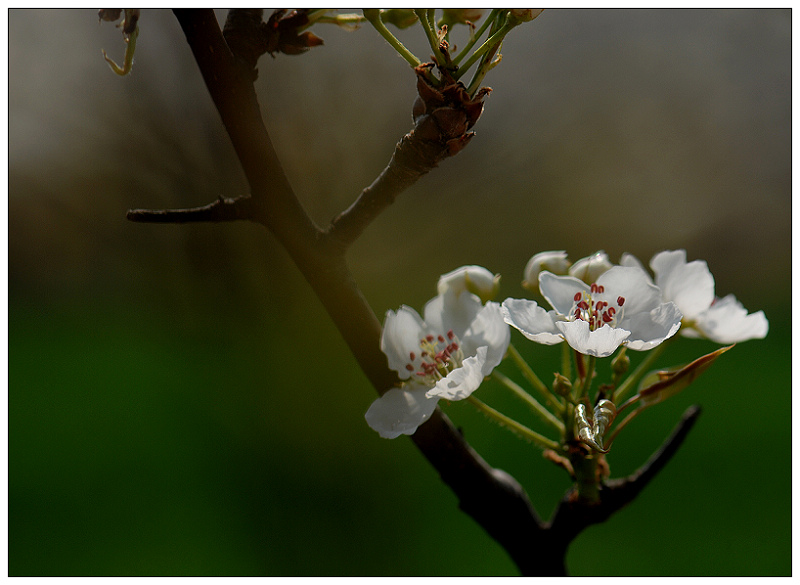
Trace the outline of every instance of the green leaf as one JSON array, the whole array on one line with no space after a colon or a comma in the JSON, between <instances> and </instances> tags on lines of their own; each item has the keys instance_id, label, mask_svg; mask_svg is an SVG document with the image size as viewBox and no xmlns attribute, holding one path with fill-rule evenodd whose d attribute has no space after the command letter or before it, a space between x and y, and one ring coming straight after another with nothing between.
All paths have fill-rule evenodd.
<instances>
[{"instance_id":1,"label":"green leaf","mask_svg":"<svg viewBox=\"0 0 800 585\"><path fill-rule=\"evenodd\" d=\"M643 406L649 406L661 402L678 393L688 386L721 355L733 347L732 345L717 350L699 358L685 366L649 373L641 382L638 396Z\"/></svg>"}]
</instances>

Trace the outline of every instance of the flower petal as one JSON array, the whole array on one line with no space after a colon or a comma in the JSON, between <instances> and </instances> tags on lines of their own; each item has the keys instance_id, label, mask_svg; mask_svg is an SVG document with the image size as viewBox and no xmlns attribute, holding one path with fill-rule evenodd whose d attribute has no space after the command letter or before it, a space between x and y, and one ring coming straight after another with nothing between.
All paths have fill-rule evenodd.
<instances>
[{"instance_id":1,"label":"flower petal","mask_svg":"<svg viewBox=\"0 0 800 585\"><path fill-rule=\"evenodd\" d=\"M629 336L630 332L619 327L603 326L591 332L588 323L582 320L576 320L571 322L561 321L555 323L556 327L561 331L570 347L583 354L599 357L606 357L612 354Z\"/></svg>"},{"instance_id":2,"label":"flower petal","mask_svg":"<svg viewBox=\"0 0 800 585\"><path fill-rule=\"evenodd\" d=\"M604 297L609 297L610 302L615 303L618 297L624 297L624 313L629 314L635 314L641 312L648 312L662 304L661 293L658 287L654 285L644 271L633 267L615 266L600 276L596 282L605 289Z\"/></svg>"},{"instance_id":3,"label":"flower petal","mask_svg":"<svg viewBox=\"0 0 800 585\"><path fill-rule=\"evenodd\" d=\"M554 312L548 312L533 300L508 298L502 304L501 309L505 322L518 330L527 338L536 342L548 345L556 344L563 341L563 337L554 324Z\"/></svg>"},{"instance_id":4,"label":"flower petal","mask_svg":"<svg viewBox=\"0 0 800 585\"><path fill-rule=\"evenodd\" d=\"M500 276L492 273L486 268L474 265L463 266L440 277L437 285L438 295L443 295L451 290L457 295L466 291L475 294L484 302L490 300L498 292Z\"/></svg>"},{"instance_id":5,"label":"flower petal","mask_svg":"<svg viewBox=\"0 0 800 585\"><path fill-rule=\"evenodd\" d=\"M428 419L435 409L438 402L438 398L430 398L426 396L427 388L420 386L412 386L405 388L393 388L374 401L365 415L366 422L384 438L393 439L402 434L412 435L419 426Z\"/></svg>"},{"instance_id":6,"label":"flower petal","mask_svg":"<svg viewBox=\"0 0 800 585\"><path fill-rule=\"evenodd\" d=\"M540 291L556 312L562 315L567 315L571 312L574 302L575 294L581 292L590 292L590 287L586 283L572 276L558 276L546 271L542 271L539 276Z\"/></svg>"},{"instance_id":7,"label":"flower petal","mask_svg":"<svg viewBox=\"0 0 800 585\"><path fill-rule=\"evenodd\" d=\"M381 336L381 349L387 357L389 368L397 372L401 379L408 378L412 373L405 367L410 361L410 352L419 353L419 341L425 334L424 324L418 313L410 307L402 306L396 313L391 310L387 312Z\"/></svg>"},{"instance_id":8,"label":"flower petal","mask_svg":"<svg viewBox=\"0 0 800 585\"><path fill-rule=\"evenodd\" d=\"M482 373L484 377L489 375L494 368L501 362L504 357L510 342L510 330L505 321L499 304L495 302L487 302L475 318L470 326L460 339L463 353L468 356L477 354L478 348L485 346L488 350Z\"/></svg>"},{"instance_id":9,"label":"flower petal","mask_svg":"<svg viewBox=\"0 0 800 585\"><path fill-rule=\"evenodd\" d=\"M714 289L715 285L713 277L709 270L705 261L697 260L687 263L685 250L659 252L651 260L650 265L654 272L656 285L662 290L663 300L675 302L686 319L693 320L703 311L710 307L715 297Z\"/></svg>"},{"instance_id":10,"label":"flower petal","mask_svg":"<svg viewBox=\"0 0 800 585\"><path fill-rule=\"evenodd\" d=\"M561 250L559 251L548 251L538 253L531 257L526 266L524 272L524 278L522 285L530 290L538 291L539 283L538 276L544 269L555 274L566 275L570 265L566 251Z\"/></svg>"},{"instance_id":11,"label":"flower petal","mask_svg":"<svg viewBox=\"0 0 800 585\"><path fill-rule=\"evenodd\" d=\"M482 371L487 355L487 347L479 347L475 356L469 357L462 362L462 366L449 373L446 377L438 381L434 388L427 391L426 397L451 400L455 401L465 399L479 387L484 377Z\"/></svg>"},{"instance_id":12,"label":"flower petal","mask_svg":"<svg viewBox=\"0 0 800 585\"><path fill-rule=\"evenodd\" d=\"M446 333L451 329L460 339L484 306L474 294L458 294L453 290L448 290L445 294L436 296L427 303L424 309L424 320L429 329L437 335Z\"/></svg>"},{"instance_id":13,"label":"flower petal","mask_svg":"<svg viewBox=\"0 0 800 585\"><path fill-rule=\"evenodd\" d=\"M762 310L752 314L747 314L747 310L743 306L733 295L728 295L718 300L707 310L698 316L695 326L707 338L718 343L729 344L754 339L762 339L768 334L769 324Z\"/></svg>"},{"instance_id":14,"label":"flower petal","mask_svg":"<svg viewBox=\"0 0 800 585\"><path fill-rule=\"evenodd\" d=\"M633 255L626 252L622 254L619 264L622 266L638 268L645 272L649 279L649 274L639 259Z\"/></svg>"},{"instance_id":15,"label":"flower petal","mask_svg":"<svg viewBox=\"0 0 800 585\"><path fill-rule=\"evenodd\" d=\"M612 265L607 254L601 250L590 256L577 260L569 269L569 275L573 276L588 284L595 283L600 276L612 267Z\"/></svg>"},{"instance_id":16,"label":"flower petal","mask_svg":"<svg viewBox=\"0 0 800 585\"><path fill-rule=\"evenodd\" d=\"M682 314L675 303L670 302L662 304L648 313L639 313L623 320L619 325L632 332L625 344L631 349L641 351L650 350L675 334L681 326Z\"/></svg>"}]
</instances>

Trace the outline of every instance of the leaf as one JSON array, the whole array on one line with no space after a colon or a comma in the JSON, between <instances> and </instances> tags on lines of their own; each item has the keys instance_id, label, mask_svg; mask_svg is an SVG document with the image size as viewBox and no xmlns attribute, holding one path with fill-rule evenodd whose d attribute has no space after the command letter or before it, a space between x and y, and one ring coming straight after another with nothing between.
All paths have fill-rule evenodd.
<instances>
[{"instance_id":1,"label":"leaf","mask_svg":"<svg viewBox=\"0 0 800 585\"><path fill-rule=\"evenodd\" d=\"M683 367L653 372L647 375L642 381L638 395L643 406L649 406L661 402L678 393L688 386L702 373L721 355L733 347L732 345L717 350L699 358Z\"/></svg>"}]
</instances>

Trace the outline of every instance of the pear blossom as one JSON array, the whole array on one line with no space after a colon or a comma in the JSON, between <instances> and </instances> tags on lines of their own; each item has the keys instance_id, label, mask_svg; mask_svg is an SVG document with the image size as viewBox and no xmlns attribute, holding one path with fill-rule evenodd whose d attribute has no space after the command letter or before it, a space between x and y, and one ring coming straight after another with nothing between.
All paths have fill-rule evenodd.
<instances>
[{"instance_id":1,"label":"pear blossom","mask_svg":"<svg viewBox=\"0 0 800 585\"><path fill-rule=\"evenodd\" d=\"M569 268L568 274L577 278L589 284L596 282L599 277L613 266L607 254L602 250L577 261Z\"/></svg>"},{"instance_id":2,"label":"pear blossom","mask_svg":"<svg viewBox=\"0 0 800 585\"><path fill-rule=\"evenodd\" d=\"M457 295L467 291L478 296L484 303L494 298L499 290L500 274L494 274L487 269L480 266L463 266L440 277L437 287L438 295L444 295L449 290L453 290Z\"/></svg>"},{"instance_id":3,"label":"pear blossom","mask_svg":"<svg viewBox=\"0 0 800 585\"><path fill-rule=\"evenodd\" d=\"M545 270L558 275L566 275L570 265L566 251L562 250L558 251L546 251L535 254L528 262L524 271L524 279L521 285L526 289L538 292L539 288L538 283L538 277L541 272Z\"/></svg>"},{"instance_id":4,"label":"pear blossom","mask_svg":"<svg viewBox=\"0 0 800 585\"><path fill-rule=\"evenodd\" d=\"M450 289L428 301L424 310L424 319L412 308L403 305L397 312L387 311L381 338L381 348L387 357L389 367L397 372L403 384L390 390L372 403L365 416L368 424L384 438L395 438L403 434L412 435L419 426L430 417L440 399L455 401L465 399L473 393L504 357L510 341L510 331L504 320L498 303L488 302L484 306L478 297L466 291Z\"/></svg>"},{"instance_id":5,"label":"pear blossom","mask_svg":"<svg viewBox=\"0 0 800 585\"><path fill-rule=\"evenodd\" d=\"M662 251L651 259L650 265L655 275L655 283L662 291L662 300L675 302L683 314L683 323L682 334L687 337L706 338L718 343L729 344L752 339L761 339L767 335L769 324L762 310L751 315L732 294L720 299L715 294L715 281L705 261L699 260L686 262L686 250ZM625 253L621 259L621 265L637 267L647 274L641 263L632 255Z\"/></svg>"},{"instance_id":6,"label":"pear blossom","mask_svg":"<svg viewBox=\"0 0 800 585\"><path fill-rule=\"evenodd\" d=\"M546 271L539 275L540 291L554 309L549 312L534 301L523 299L506 299L501 306L505 322L516 328L527 338L540 343L551 345L565 340L574 349L583 354L599 357L610 356L621 344L635 350L649 350L675 334L680 326L682 315L675 303L662 301L661 292L639 268L616 266L604 271L591 286L575 276L559 276Z\"/></svg>"}]
</instances>

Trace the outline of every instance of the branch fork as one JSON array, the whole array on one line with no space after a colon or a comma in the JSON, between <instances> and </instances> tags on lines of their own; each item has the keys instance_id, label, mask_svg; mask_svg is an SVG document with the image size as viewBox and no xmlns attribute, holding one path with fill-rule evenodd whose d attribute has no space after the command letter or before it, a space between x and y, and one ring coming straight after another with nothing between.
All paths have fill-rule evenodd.
<instances>
[{"instance_id":1,"label":"branch fork","mask_svg":"<svg viewBox=\"0 0 800 585\"><path fill-rule=\"evenodd\" d=\"M444 159L461 151L473 136L471 130L481 113L488 88L470 97L463 85L449 78L442 87L432 87L425 74L432 65L426 63L416 68L418 97L414 105L414 127L398 144L388 165L369 187L324 230L316 226L302 208L284 174L261 117L253 83L257 58L264 52L262 10L230 10L223 36L212 10L174 10L241 163L250 187L250 194L232 199L221 198L202 207L168 210L130 210L127 215L130 221L150 223L179 223L245 220L257 222L271 230L289 253L325 307L370 382L380 394L397 383L396 375L388 368L380 347L381 325L350 274L344 257L348 246L403 191ZM568 545L585 526L602 521L634 498L677 451L700 413L698 408L689 409L670 438L645 466L628 478L602 483L598 500L589 502L568 491L550 522L542 522L520 484L508 474L487 464L438 408L411 438L459 499L459 506L504 547L524 575L566 574L564 559Z\"/></svg>"}]
</instances>

